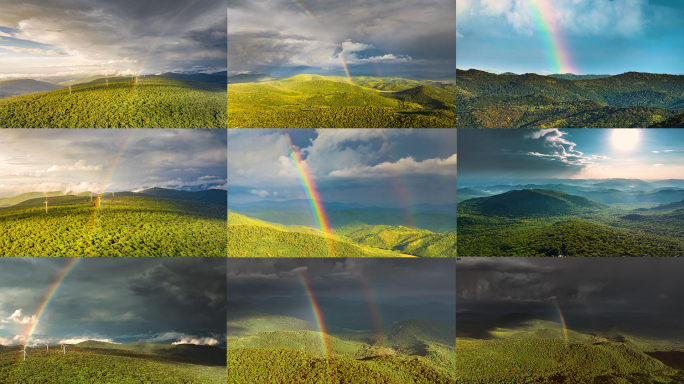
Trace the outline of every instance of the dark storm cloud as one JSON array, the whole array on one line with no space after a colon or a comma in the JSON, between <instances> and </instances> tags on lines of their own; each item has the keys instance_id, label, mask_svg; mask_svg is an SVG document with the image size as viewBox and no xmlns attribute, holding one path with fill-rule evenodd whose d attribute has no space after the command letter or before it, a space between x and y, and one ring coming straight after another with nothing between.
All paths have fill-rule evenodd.
<instances>
[{"instance_id":1,"label":"dark storm cloud","mask_svg":"<svg viewBox=\"0 0 684 384\"><path fill-rule=\"evenodd\" d=\"M381 299L406 296L431 296L454 295L454 260L405 259L255 259L229 259L228 264L228 300L240 300L248 298L300 297L306 295L297 270L305 275L317 298L364 298L364 284L372 292L375 299Z\"/></svg>"},{"instance_id":2,"label":"dark storm cloud","mask_svg":"<svg viewBox=\"0 0 684 384\"><path fill-rule=\"evenodd\" d=\"M550 129L529 131L525 130L467 130L459 130L459 162L458 166L459 178L472 179L505 177L514 179L555 177L557 178L572 177L593 164L592 159L576 149L576 144L567 130Z\"/></svg>"},{"instance_id":3,"label":"dark storm cloud","mask_svg":"<svg viewBox=\"0 0 684 384\"><path fill-rule=\"evenodd\" d=\"M681 316L684 309L684 284L681 280L681 275L684 271L684 260L677 258L537 258L518 259L490 258L463 258L457 262L457 309L460 313L469 311L502 314L555 308L555 300L566 312L583 312L590 306L592 313L606 315L625 313L638 313L661 314L669 316Z\"/></svg>"},{"instance_id":4,"label":"dark storm cloud","mask_svg":"<svg viewBox=\"0 0 684 384\"><path fill-rule=\"evenodd\" d=\"M397 73L452 74L455 66L455 2L447 0L426 0L374 1L364 0L342 1L305 1L299 2L310 12L310 16L292 2L284 0L228 1L229 15L229 71L234 72L269 70L290 75L298 73L305 66L309 72L336 72L342 69L336 50L341 51L352 73L373 72L380 74Z\"/></svg>"},{"instance_id":5,"label":"dark storm cloud","mask_svg":"<svg viewBox=\"0 0 684 384\"><path fill-rule=\"evenodd\" d=\"M63 282L41 319L32 340L55 342L62 340L99 339L126 342L145 340L166 343L181 341L209 344L215 344L212 340L220 341L225 333L226 310L225 301L226 260L198 258L180 258L157 260L146 258L82 259ZM38 305L69 260L56 258L3 258L0 264L0 344L9 344L25 331L28 326L24 320L35 315Z\"/></svg>"}]
</instances>

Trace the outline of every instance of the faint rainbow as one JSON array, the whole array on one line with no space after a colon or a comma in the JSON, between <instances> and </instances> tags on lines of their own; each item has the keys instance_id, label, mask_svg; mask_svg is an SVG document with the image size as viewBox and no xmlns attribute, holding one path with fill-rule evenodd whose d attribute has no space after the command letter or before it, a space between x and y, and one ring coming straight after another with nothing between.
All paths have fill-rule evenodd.
<instances>
[{"instance_id":1,"label":"faint rainbow","mask_svg":"<svg viewBox=\"0 0 684 384\"><path fill-rule=\"evenodd\" d=\"M354 268L357 272L359 276L359 282L361 283L362 291L365 297L368 309L375 329L375 333L382 338L383 345L386 342L386 338L382 324L380 313L378 308L372 291L366 279L362 269L361 265L354 264Z\"/></svg>"},{"instance_id":2,"label":"faint rainbow","mask_svg":"<svg viewBox=\"0 0 684 384\"><path fill-rule=\"evenodd\" d=\"M141 64L136 73L134 84L132 89L132 93L135 93L136 87L137 89L138 79L149 56L153 49L161 38L175 21L188 9L199 0L191 0L188 4L177 13L168 23L154 41L149 48L143 59L142 58Z\"/></svg>"},{"instance_id":3,"label":"faint rainbow","mask_svg":"<svg viewBox=\"0 0 684 384\"><path fill-rule=\"evenodd\" d=\"M547 46L547 53L552 66L555 73L561 74L566 73L573 73L577 74L576 69L572 63L570 57L570 53L565 42L562 37L555 19L552 0L529 0L536 25L542 31L544 40Z\"/></svg>"},{"instance_id":4,"label":"faint rainbow","mask_svg":"<svg viewBox=\"0 0 684 384\"><path fill-rule=\"evenodd\" d=\"M308 198L311 209L317 222L318 227L325 237L328 244L329 252L329 257L336 257L334 242L328 219L326 213L322 204L320 194L317 189L313 176L302 159L297 148L292 143L288 135L283 135L283 140L286 145L288 154L294 165L301 184Z\"/></svg>"},{"instance_id":5,"label":"faint rainbow","mask_svg":"<svg viewBox=\"0 0 684 384\"><path fill-rule=\"evenodd\" d=\"M569 334L565 319L563 313L557 300L554 297L553 301L557 309L563 330L565 336L566 342L570 342Z\"/></svg>"},{"instance_id":6,"label":"faint rainbow","mask_svg":"<svg viewBox=\"0 0 684 384\"><path fill-rule=\"evenodd\" d=\"M332 38L328 33L326 29L317 19L300 1L296 0L289 0L293 3L299 8L315 22L318 24L322 31L331 42L342 64L350 84L354 84L348 68L347 64L338 46Z\"/></svg>"},{"instance_id":7,"label":"faint rainbow","mask_svg":"<svg viewBox=\"0 0 684 384\"><path fill-rule=\"evenodd\" d=\"M25 341L23 346L25 349L29 342L31 335L33 335L45 311L55 296L63 282L70 273L82 258L68 258L70 259L67 263L61 270L52 284L50 285L38 307L34 323L29 326L24 336Z\"/></svg>"},{"instance_id":8,"label":"faint rainbow","mask_svg":"<svg viewBox=\"0 0 684 384\"><path fill-rule=\"evenodd\" d=\"M410 193L407 180L403 173L399 170L395 171L389 166L390 173L393 175L390 179L393 187L405 209L404 211L407 213L406 219L406 223L408 227L418 228L415 221L413 214L414 213L411 194ZM393 157L393 159L400 158L393 149L393 147L390 143L385 131L382 131L384 141Z\"/></svg>"},{"instance_id":9,"label":"faint rainbow","mask_svg":"<svg viewBox=\"0 0 684 384\"><path fill-rule=\"evenodd\" d=\"M122 157L136 132L136 129L129 129L130 133L124 142L115 156L112 165L108 174L103 182L101 191L98 195L99 200L104 196L107 187L110 182L113 175ZM99 205L95 207L93 218L98 217L100 213L100 207Z\"/></svg>"}]
</instances>

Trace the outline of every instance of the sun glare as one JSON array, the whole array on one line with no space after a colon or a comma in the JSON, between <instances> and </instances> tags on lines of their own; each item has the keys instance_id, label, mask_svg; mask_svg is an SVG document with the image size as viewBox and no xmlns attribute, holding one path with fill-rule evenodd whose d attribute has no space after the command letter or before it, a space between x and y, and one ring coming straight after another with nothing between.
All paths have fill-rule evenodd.
<instances>
[{"instance_id":1,"label":"sun glare","mask_svg":"<svg viewBox=\"0 0 684 384\"><path fill-rule=\"evenodd\" d=\"M612 142L614 147L619 150L633 150L637 145L639 141L640 135L640 131L637 129L614 129L612 133Z\"/></svg>"}]
</instances>

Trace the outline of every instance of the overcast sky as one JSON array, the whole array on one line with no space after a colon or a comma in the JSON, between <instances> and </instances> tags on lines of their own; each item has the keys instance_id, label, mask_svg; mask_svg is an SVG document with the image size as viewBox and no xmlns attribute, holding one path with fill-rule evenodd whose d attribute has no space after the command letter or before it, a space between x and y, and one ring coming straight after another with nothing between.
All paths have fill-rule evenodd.
<instances>
[{"instance_id":1,"label":"overcast sky","mask_svg":"<svg viewBox=\"0 0 684 384\"><path fill-rule=\"evenodd\" d=\"M228 300L233 301L295 297L307 298L297 270L305 276L318 299L328 298L366 300L364 290L367 286L375 299L382 299L411 296L425 297L428 302L432 296L454 295L454 260L422 259L380 259L376 258L362 259L302 259L258 258L256 259L230 259L228 263Z\"/></svg>"},{"instance_id":2,"label":"overcast sky","mask_svg":"<svg viewBox=\"0 0 684 384\"><path fill-rule=\"evenodd\" d=\"M457 0L457 68L462 69L491 69L503 72L526 73L548 72L558 73L551 59L553 52L563 52L566 57L567 71L577 74L617 74L630 71L679 74L684 73L684 40L680 38L684 33L684 3L680 0L576 0L570 1L542 0ZM553 43L549 45L547 29L541 25L548 25L557 33L551 34ZM537 16L536 6L542 9L543 24Z\"/></svg>"},{"instance_id":3,"label":"overcast sky","mask_svg":"<svg viewBox=\"0 0 684 384\"><path fill-rule=\"evenodd\" d=\"M420 74L425 75L453 75L455 64L455 2L451 0L334 0L330 1L308 0L228 0L228 66L229 74L257 71L281 77L287 77L301 73L344 74L341 56L347 64L352 75L368 75L379 76Z\"/></svg>"},{"instance_id":4,"label":"overcast sky","mask_svg":"<svg viewBox=\"0 0 684 384\"><path fill-rule=\"evenodd\" d=\"M69 77L80 78L100 74L114 74L129 75L138 72L143 63L142 72L147 74L171 71L223 71L226 67L226 2L222 0L32 0L24 1L0 0L0 80L15 78L42 78L47 81Z\"/></svg>"},{"instance_id":5,"label":"overcast sky","mask_svg":"<svg viewBox=\"0 0 684 384\"><path fill-rule=\"evenodd\" d=\"M178 342L219 346L225 338L226 311L225 292L226 261L208 258L86 258L79 261L57 291L38 323L35 334L31 336L29 345L52 343L75 343L89 339L122 343L145 341L166 344ZM48 290L70 260L66 258L1 258L0 263L0 345L22 344L28 329L35 322L37 308Z\"/></svg>"},{"instance_id":6,"label":"overcast sky","mask_svg":"<svg viewBox=\"0 0 684 384\"><path fill-rule=\"evenodd\" d=\"M335 129L301 130L245 129L241 130L228 130L228 195L229 205L262 200L286 200L307 198L292 159L289 155L287 142L288 137L310 172L324 202L359 203L369 205L393 207L407 207L419 203L456 204L456 129Z\"/></svg>"},{"instance_id":7,"label":"overcast sky","mask_svg":"<svg viewBox=\"0 0 684 384\"><path fill-rule=\"evenodd\" d=\"M456 262L457 308L458 313L475 312L485 312L496 315L542 311L555 311L556 300L564 312L600 315L614 315L623 313L659 315L678 318L679 322L684 311L684 286L680 277L684 271L684 260L677 258L462 258Z\"/></svg>"},{"instance_id":8,"label":"overcast sky","mask_svg":"<svg viewBox=\"0 0 684 384\"><path fill-rule=\"evenodd\" d=\"M648 180L683 179L684 173L684 131L668 129L552 129L530 130L468 130L459 130L459 180L494 180L507 179L528 180L538 178L572 178L583 179L624 178Z\"/></svg>"},{"instance_id":9,"label":"overcast sky","mask_svg":"<svg viewBox=\"0 0 684 384\"><path fill-rule=\"evenodd\" d=\"M106 184L106 191L127 191L153 187L162 187L189 190L201 190L213 188L226 188L226 130L164 129L129 129L115 130L105 129L61 130L9 129L0 131L0 197L9 197L28 192L62 191L76 194L87 191L100 192ZM116 162L120 153L120 161Z\"/></svg>"}]
</instances>

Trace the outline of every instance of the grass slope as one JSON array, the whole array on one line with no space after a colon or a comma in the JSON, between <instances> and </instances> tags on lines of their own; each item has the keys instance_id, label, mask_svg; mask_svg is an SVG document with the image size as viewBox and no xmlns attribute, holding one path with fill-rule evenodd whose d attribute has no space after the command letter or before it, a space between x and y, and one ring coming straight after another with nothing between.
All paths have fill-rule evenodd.
<instances>
[{"instance_id":1,"label":"grass slope","mask_svg":"<svg viewBox=\"0 0 684 384\"><path fill-rule=\"evenodd\" d=\"M0 126L8 128L226 128L226 95L224 86L204 82L158 77L139 78L137 88L131 78L109 78L109 86L105 86L105 80L101 79L85 84L73 86L71 96L68 88L0 100Z\"/></svg>"},{"instance_id":2,"label":"grass slope","mask_svg":"<svg viewBox=\"0 0 684 384\"><path fill-rule=\"evenodd\" d=\"M0 232L4 234L0 240L0 255L9 256L226 256L226 238L225 234L226 216L225 206L200 202L156 198L133 193L123 193L106 197L99 210L89 197L73 196L52 197L48 199L49 213L45 213L44 198L28 200L14 206L0 209Z\"/></svg>"},{"instance_id":3,"label":"grass slope","mask_svg":"<svg viewBox=\"0 0 684 384\"><path fill-rule=\"evenodd\" d=\"M318 329L316 325L311 322L292 317L286 316L268 314L254 311L243 311L233 318L228 319L228 337L237 337L248 336L260 332L289 331L314 331Z\"/></svg>"},{"instance_id":4,"label":"grass slope","mask_svg":"<svg viewBox=\"0 0 684 384\"><path fill-rule=\"evenodd\" d=\"M344 357L325 359L303 352L290 349L265 350L261 349L241 349L228 352L228 383L237 384L262 383L298 383L302 384L327 383L333 384L352 383L396 384L453 384L454 376L446 370L436 367L428 361L421 357L384 356L356 359Z\"/></svg>"},{"instance_id":5,"label":"grass slope","mask_svg":"<svg viewBox=\"0 0 684 384\"><path fill-rule=\"evenodd\" d=\"M63 192L57 191L52 192L43 193L39 192L31 192L7 198L0 198L0 208L12 206L28 200L48 197L61 196Z\"/></svg>"},{"instance_id":6,"label":"grass slope","mask_svg":"<svg viewBox=\"0 0 684 384\"><path fill-rule=\"evenodd\" d=\"M406 127L456 127L453 113L455 97L451 90L438 87L446 84L433 82L426 83L396 78L376 78L362 77L350 85L344 77L302 74L285 79L252 83L228 84L228 126L232 128L272 128L281 127L304 128L320 127L339 128Z\"/></svg>"},{"instance_id":7,"label":"grass slope","mask_svg":"<svg viewBox=\"0 0 684 384\"><path fill-rule=\"evenodd\" d=\"M62 354L57 345L53 350L47 351L43 348L28 348L26 362L19 358L18 348L0 348L0 381L4 383L41 384L74 383L148 383L181 384L193 383L202 384L222 384L226 382L226 370L224 366L208 366L191 359L129 350L93 348L76 345L67 347L66 354Z\"/></svg>"}]
</instances>

